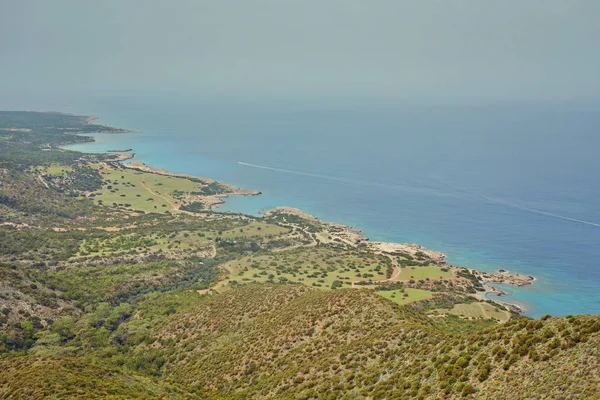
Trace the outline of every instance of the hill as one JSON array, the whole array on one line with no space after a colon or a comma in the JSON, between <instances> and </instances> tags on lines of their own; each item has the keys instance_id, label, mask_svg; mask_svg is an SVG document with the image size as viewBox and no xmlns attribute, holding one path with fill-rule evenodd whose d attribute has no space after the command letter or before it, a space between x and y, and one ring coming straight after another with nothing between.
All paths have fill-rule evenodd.
<instances>
[{"instance_id":1,"label":"hill","mask_svg":"<svg viewBox=\"0 0 600 400\"><path fill-rule=\"evenodd\" d=\"M520 319L472 334L451 333L436 325L435 321L365 290L322 291L301 285L260 284L238 288L219 295L201 295L184 292L155 295L139 303L137 314L119 327L120 340L115 334L95 350L89 345L87 355L57 358L42 356L48 350L39 344L32 348L31 355L6 357L0 376L7 393L19 393L19 398L35 398L34 392L49 385L54 393L68 393L75 386L89 398L102 393L124 398L137 392L142 381L147 387L139 395L153 396L172 391L166 398L181 398L187 391L189 398L202 398L208 395L226 398L375 398L530 398L591 398L598 393L600 317L584 316L536 320ZM154 371L145 370L152 362L160 368Z\"/></svg>"}]
</instances>

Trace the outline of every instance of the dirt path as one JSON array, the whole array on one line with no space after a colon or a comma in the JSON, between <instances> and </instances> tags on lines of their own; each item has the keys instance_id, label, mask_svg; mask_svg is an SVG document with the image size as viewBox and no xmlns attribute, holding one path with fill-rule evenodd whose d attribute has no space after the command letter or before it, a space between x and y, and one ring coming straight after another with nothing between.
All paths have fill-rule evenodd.
<instances>
[{"instance_id":1,"label":"dirt path","mask_svg":"<svg viewBox=\"0 0 600 400\"><path fill-rule=\"evenodd\" d=\"M313 247L317 246L319 244L306 229L301 227L294 224L283 225L291 229L301 231L304 235L310 239L311 243L307 244L303 244L301 243L292 245L287 247L277 248L271 251L276 252L288 251L296 248Z\"/></svg>"},{"instance_id":2,"label":"dirt path","mask_svg":"<svg viewBox=\"0 0 600 400\"><path fill-rule=\"evenodd\" d=\"M389 278L379 281L377 282L390 282L398 280L400 276L401 272L401 268L398 264L396 259L393 256L385 254L391 261L392 263L392 269L393 267L392 273ZM381 254L383 253L378 253Z\"/></svg>"},{"instance_id":3,"label":"dirt path","mask_svg":"<svg viewBox=\"0 0 600 400\"><path fill-rule=\"evenodd\" d=\"M41 175L38 174L36 175L39 182L47 188L45 189L50 189L49 185L48 184L43 178Z\"/></svg>"},{"instance_id":4,"label":"dirt path","mask_svg":"<svg viewBox=\"0 0 600 400\"><path fill-rule=\"evenodd\" d=\"M162 199L168 203L174 210L178 210L178 208L175 203L174 203L168 198L164 196L154 192L147 186L142 181L136 180L136 182L140 184L143 188L153 196L158 197Z\"/></svg>"},{"instance_id":5,"label":"dirt path","mask_svg":"<svg viewBox=\"0 0 600 400\"><path fill-rule=\"evenodd\" d=\"M481 303L478 303L478 305L481 310L482 314L486 319L490 319L491 318Z\"/></svg>"},{"instance_id":6,"label":"dirt path","mask_svg":"<svg viewBox=\"0 0 600 400\"><path fill-rule=\"evenodd\" d=\"M198 290L196 291L200 294L207 294L220 288L226 285L229 281L230 280L222 280L217 283L212 287L207 289Z\"/></svg>"},{"instance_id":7,"label":"dirt path","mask_svg":"<svg viewBox=\"0 0 600 400\"><path fill-rule=\"evenodd\" d=\"M379 280L372 280L373 284L381 283L390 282L398 280L399 277L401 273L401 268L394 266L393 271L390 277L388 278L383 279ZM365 281L353 280L349 282L351 282L351 287L355 288L355 283L359 282L363 282Z\"/></svg>"},{"instance_id":8,"label":"dirt path","mask_svg":"<svg viewBox=\"0 0 600 400\"><path fill-rule=\"evenodd\" d=\"M140 180L133 180L142 186L145 190L153 196L156 197L160 198L169 204L172 208L174 212L185 213L191 215L195 215L195 214L187 211L181 210L171 199L167 197L154 192Z\"/></svg>"},{"instance_id":9,"label":"dirt path","mask_svg":"<svg viewBox=\"0 0 600 400\"><path fill-rule=\"evenodd\" d=\"M482 312L482 314L485 318L489 319L494 318L493 316L489 315L482 303L477 303ZM505 317L505 319L504 320L500 320L501 323L507 322L510 318L510 313L506 312L508 311L501 310Z\"/></svg>"},{"instance_id":10,"label":"dirt path","mask_svg":"<svg viewBox=\"0 0 600 400\"><path fill-rule=\"evenodd\" d=\"M224 286L228 283L229 283L229 279L223 279L215 284L215 285L209 288L200 290L197 290L197 293L202 294L207 294L220 288ZM220 268L224 268L229 274L230 272L226 267L222 266ZM216 245L214 248L215 254L216 256Z\"/></svg>"},{"instance_id":11,"label":"dirt path","mask_svg":"<svg viewBox=\"0 0 600 400\"><path fill-rule=\"evenodd\" d=\"M383 282L388 281L394 281L399 279L401 272L401 268L396 266L394 266L393 269L393 271L390 277Z\"/></svg>"},{"instance_id":12,"label":"dirt path","mask_svg":"<svg viewBox=\"0 0 600 400\"><path fill-rule=\"evenodd\" d=\"M0 226L10 226L18 229L29 228L37 228L39 229L40 227L31 226L25 223L21 224L10 222L2 222L1 224L0 222Z\"/></svg>"}]
</instances>

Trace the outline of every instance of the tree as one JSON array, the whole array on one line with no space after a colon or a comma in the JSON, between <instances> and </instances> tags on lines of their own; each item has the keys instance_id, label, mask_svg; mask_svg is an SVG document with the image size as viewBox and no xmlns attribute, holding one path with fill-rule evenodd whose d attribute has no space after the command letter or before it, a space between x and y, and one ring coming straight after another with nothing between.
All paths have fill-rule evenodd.
<instances>
[{"instance_id":1,"label":"tree","mask_svg":"<svg viewBox=\"0 0 600 400\"><path fill-rule=\"evenodd\" d=\"M69 317L62 317L52 324L51 330L56 333L61 337L63 341L67 341L75 337L75 323L73 319Z\"/></svg>"}]
</instances>

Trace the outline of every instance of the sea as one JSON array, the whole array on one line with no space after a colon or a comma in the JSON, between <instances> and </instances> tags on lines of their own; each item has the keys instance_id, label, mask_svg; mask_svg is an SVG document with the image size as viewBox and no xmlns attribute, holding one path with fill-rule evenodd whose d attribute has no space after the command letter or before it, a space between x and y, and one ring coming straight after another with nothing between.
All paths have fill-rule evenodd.
<instances>
[{"instance_id":1,"label":"sea","mask_svg":"<svg viewBox=\"0 0 600 400\"><path fill-rule=\"evenodd\" d=\"M174 172L204 176L263 193L256 197L231 197L217 210L257 215L262 210L284 205L297 207L326 221L343 223L359 229L372 240L415 243L446 254L451 264L491 271L500 269L535 276L535 284L524 287L496 285L510 294L499 299L522 306L528 316L600 313L600 108L585 104L517 105L506 104L494 105L411 104L403 101L337 101L313 99L309 101L246 100L192 96L127 96L69 101L44 108L100 117L98 122L140 132L94 135L97 142L70 147L85 152L102 152L110 149L133 148L136 160Z\"/></svg>"}]
</instances>

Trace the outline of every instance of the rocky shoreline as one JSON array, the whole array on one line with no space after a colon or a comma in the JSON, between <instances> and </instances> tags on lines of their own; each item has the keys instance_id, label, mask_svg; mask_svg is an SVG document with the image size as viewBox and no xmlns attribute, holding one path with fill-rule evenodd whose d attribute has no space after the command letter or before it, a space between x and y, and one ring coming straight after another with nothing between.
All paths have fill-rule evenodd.
<instances>
[{"instance_id":1,"label":"rocky shoreline","mask_svg":"<svg viewBox=\"0 0 600 400\"><path fill-rule=\"evenodd\" d=\"M331 237L331 241L342 242L352 246L365 246L374 252L387 253L406 253L416 258L420 252L424 254L438 264L446 264L448 258L445 254L435 251L427 249L421 245L409 243L398 243L390 242L372 241L362 233L362 231L351 226L338 223L326 222L322 221L318 218L299 209L286 206L279 206L274 209L261 211L261 213L267 217L277 212L293 215L297 216L311 222L317 222L327 227L328 232Z\"/></svg>"},{"instance_id":2,"label":"rocky shoreline","mask_svg":"<svg viewBox=\"0 0 600 400\"><path fill-rule=\"evenodd\" d=\"M513 303L503 301L496 298L490 298L489 295L493 295L495 297L500 297L510 294L489 284L483 284L486 291L477 297L481 300L487 300L502 305L506 307L510 310L517 313L522 314L526 313L526 309L520 305Z\"/></svg>"},{"instance_id":3,"label":"rocky shoreline","mask_svg":"<svg viewBox=\"0 0 600 400\"><path fill-rule=\"evenodd\" d=\"M519 274L512 274L506 270L501 269L493 273L484 272L476 270L472 270L472 273L481 278L485 283L507 284L515 286L527 286L532 284L536 280L534 276Z\"/></svg>"}]
</instances>

